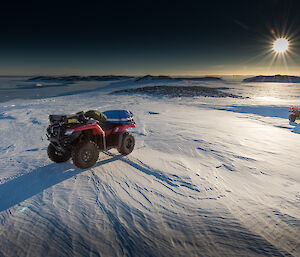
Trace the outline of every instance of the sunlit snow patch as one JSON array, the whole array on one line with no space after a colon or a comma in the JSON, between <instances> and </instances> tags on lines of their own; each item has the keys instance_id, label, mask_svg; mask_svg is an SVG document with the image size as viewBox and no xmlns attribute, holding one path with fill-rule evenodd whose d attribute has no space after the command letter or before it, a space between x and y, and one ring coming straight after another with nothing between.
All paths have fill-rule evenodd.
<instances>
[{"instance_id":1,"label":"sunlit snow patch","mask_svg":"<svg viewBox=\"0 0 300 257\"><path fill-rule=\"evenodd\" d=\"M269 101L270 102L274 101L275 102L276 101L277 102L281 100L275 97L267 96L262 96L260 97L256 97L257 100Z\"/></svg>"}]
</instances>

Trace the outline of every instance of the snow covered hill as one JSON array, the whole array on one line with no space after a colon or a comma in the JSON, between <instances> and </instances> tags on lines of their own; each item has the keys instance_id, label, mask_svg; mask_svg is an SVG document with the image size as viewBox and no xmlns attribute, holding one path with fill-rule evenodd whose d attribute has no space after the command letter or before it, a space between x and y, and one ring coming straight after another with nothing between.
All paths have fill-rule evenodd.
<instances>
[{"instance_id":1,"label":"snow covered hill","mask_svg":"<svg viewBox=\"0 0 300 257\"><path fill-rule=\"evenodd\" d=\"M137 83L131 80L117 82L94 82L79 82L59 88L22 89L22 96L12 82L2 82L1 87L10 92L11 100L0 104L0 256L300 256L300 141L300 124L287 122L289 105L300 106L300 86L287 84L265 85L258 83L244 84L240 83L183 81L170 83L170 85L193 86L197 85L215 88L226 87L226 92L251 98L216 98L194 97L170 98L129 93L119 95L109 94L115 90L145 86L143 82ZM136 139L136 147L132 154L123 157L114 150L101 153L97 164L90 169L80 170L73 165L71 160L62 164L53 163L48 159L46 151L48 143L45 136L49 114L71 113L90 109L106 110L113 109L129 109L134 113L137 126L132 132ZM169 84L155 81L145 82L147 86ZM38 98L34 99L13 99L17 93L19 97ZM33 89L40 93L41 99L33 95Z\"/></svg>"}]
</instances>

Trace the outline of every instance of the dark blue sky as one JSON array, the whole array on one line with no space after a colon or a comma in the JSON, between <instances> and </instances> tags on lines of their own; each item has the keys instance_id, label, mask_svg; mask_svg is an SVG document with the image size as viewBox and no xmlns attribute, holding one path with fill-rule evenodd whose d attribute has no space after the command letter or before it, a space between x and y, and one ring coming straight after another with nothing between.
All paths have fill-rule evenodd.
<instances>
[{"instance_id":1,"label":"dark blue sky","mask_svg":"<svg viewBox=\"0 0 300 257\"><path fill-rule=\"evenodd\" d=\"M0 48L0 74L114 74L166 74L189 75L238 74L299 73L300 58L296 55L299 43L300 17L300 2L295 0L284 0L202 1L124 1L87 1L63 3L52 1L33 3L26 2L20 3L11 2L2 5L0 11L0 31L1 35ZM273 53L266 54L271 48L272 40L279 36L289 36L292 46L285 66L283 58L279 58L271 65Z\"/></svg>"}]
</instances>

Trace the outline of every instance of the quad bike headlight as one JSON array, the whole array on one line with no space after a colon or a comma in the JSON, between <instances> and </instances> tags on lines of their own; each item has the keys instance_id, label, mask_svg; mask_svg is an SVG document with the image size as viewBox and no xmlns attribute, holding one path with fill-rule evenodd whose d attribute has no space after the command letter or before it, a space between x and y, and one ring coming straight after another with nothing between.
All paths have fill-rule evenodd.
<instances>
[{"instance_id":1,"label":"quad bike headlight","mask_svg":"<svg viewBox=\"0 0 300 257\"><path fill-rule=\"evenodd\" d=\"M71 129L69 130L68 130L63 134L66 135L70 135L75 131Z\"/></svg>"}]
</instances>

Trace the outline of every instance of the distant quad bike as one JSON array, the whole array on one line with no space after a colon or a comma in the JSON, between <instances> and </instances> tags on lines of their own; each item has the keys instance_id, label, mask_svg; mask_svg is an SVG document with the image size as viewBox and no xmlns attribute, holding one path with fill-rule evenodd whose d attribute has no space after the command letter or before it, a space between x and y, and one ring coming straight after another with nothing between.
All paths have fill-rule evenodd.
<instances>
[{"instance_id":1,"label":"distant quad bike","mask_svg":"<svg viewBox=\"0 0 300 257\"><path fill-rule=\"evenodd\" d=\"M291 112L291 115L290 113L289 118L290 122L295 122L296 119L299 119L300 115L300 108L292 107L290 107L289 112Z\"/></svg>"},{"instance_id":2,"label":"distant quad bike","mask_svg":"<svg viewBox=\"0 0 300 257\"><path fill-rule=\"evenodd\" d=\"M135 124L132 112L125 110L114 110L101 113L97 111L91 110L87 112L82 112L72 115L49 115L50 124L47 129L47 137L50 142L47 152L50 159L57 163L65 162L72 157L73 162L78 168L85 169L91 167L97 162L99 156L99 152L115 148L123 155L128 155L133 151L135 144L135 139L131 133L127 132L127 128L134 128Z\"/></svg>"}]
</instances>

